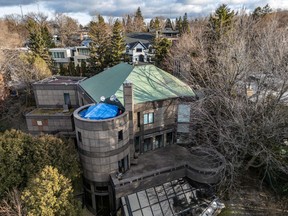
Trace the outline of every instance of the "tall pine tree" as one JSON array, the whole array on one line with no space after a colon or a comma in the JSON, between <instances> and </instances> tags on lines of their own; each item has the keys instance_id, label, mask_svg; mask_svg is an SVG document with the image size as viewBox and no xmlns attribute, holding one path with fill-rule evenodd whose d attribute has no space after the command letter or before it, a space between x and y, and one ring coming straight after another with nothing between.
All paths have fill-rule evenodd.
<instances>
[{"instance_id":1,"label":"tall pine tree","mask_svg":"<svg viewBox=\"0 0 288 216\"><path fill-rule=\"evenodd\" d=\"M107 67L109 62L109 51L110 37L110 33L108 25L104 22L104 18L100 15L98 15L98 20L96 21L91 21L89 25L90 25L89 35L92 41L90 45L90 55L88 72L92 75L100 72L104 70L103 69Z\"/></svg>"},{"instance_id":2,"label":"tall pine tree","mask_svg":"<svg viewBox=\"0 0 288 216\"><path fill-rule=\"evenodd\" d=\"M183 17L182 28L180 33L182 34L185 33L189 33L190 31L189 23L187 13L185 13Z\"/></svg>"},{"instance_id":3,"label":"tall pine tree","mask_svg":"<svg viewBox=\"0 0 288 216\"><path fill-rule=\"evenodd\" d=\"M123 26L121 24L117 19L114 24L113 27L112 31L111 46L110 48L111 52L109 64L109 66L113 66L119 63L120 63L122 57L125 49L124 38Z\"/></svg>"},{"instance_id":4,"label":"tall pine tree","mask_svg":"<svg viewBox=\"0 0 288 216\"><path fill-rule=\"evenodd\" d=\"M135 13L134 20L134 26L137 32L137 30L140 32L142 32L146 30L144 19L142 15L142 13L140 7L138 7Z\"/></svg>"},{"instance_id":5,"label":"tall pine tree","mask_svg":"<svg viewBox=\"0 0 288 216\"><path fill-rule=\"evenodd\" d=\"M227 33L232 27L232 22L235 15L234 11L227 7L227 5L223 4L217 8L215 12L209 19L209 23L212 33L212 37L215 39L219 39L222 35Z\"/></svg>"},{"instance_id":6,"label":"tall pine tree","mask_svg":"<svg viewBox=\"0 0 288 216\"><path fill-rule=\"evenodd\" d=\"M39 23L30 17L27 22L27 23L26 27L29 33L29 47L35 57L40 56L46 62L50 69L54 68L53 67L52 59L50 55L49 54L49 48L53 48L52 37L47 27L47 23Z\"/></svg>"}]
</instances>

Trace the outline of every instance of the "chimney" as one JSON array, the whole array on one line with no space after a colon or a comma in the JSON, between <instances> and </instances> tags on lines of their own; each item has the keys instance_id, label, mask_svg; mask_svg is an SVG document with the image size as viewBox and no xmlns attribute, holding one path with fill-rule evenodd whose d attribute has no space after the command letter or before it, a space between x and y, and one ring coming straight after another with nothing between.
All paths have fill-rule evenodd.
<instances>
[{"instance_id":1,"label":"chimney","mask_svg":"<svg viewBox=\"0 0 288 216\"><path fill-rule=\"evenodd\" d=\"M129 122L129 140L131 152L130 153L131 157L134 157L135 150L134 143L134 106L133 89L133 85L131 81L125 80L125 81L123 84L123 94L125 111L128 112Z\"/></svg>"}]
</instances>

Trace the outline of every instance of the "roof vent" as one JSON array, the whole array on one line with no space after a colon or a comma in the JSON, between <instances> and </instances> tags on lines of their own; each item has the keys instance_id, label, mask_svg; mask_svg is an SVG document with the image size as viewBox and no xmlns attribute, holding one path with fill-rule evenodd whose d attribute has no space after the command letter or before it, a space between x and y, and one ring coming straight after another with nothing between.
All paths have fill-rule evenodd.
<instances>
[{"instance_id":1,"label":"roof vent","mask_svg":"<svg viewBox=\"0 0 288 216\"><path fill-rule=\"evenodd\" d=\"M104 102L105 101L105 97L103 96L101 96L100 99L100 101Z\"/></svg>"},{"instance_id":2,"label":"roof vent","mask_svg":"<svg viewBox=\"0 0 288 216\"><path fill-rule=\"evenodd\" d=\"M115 101L117 99L115 95L112 95L110 98L111 101Z\"/></svg>"}]
</instances>

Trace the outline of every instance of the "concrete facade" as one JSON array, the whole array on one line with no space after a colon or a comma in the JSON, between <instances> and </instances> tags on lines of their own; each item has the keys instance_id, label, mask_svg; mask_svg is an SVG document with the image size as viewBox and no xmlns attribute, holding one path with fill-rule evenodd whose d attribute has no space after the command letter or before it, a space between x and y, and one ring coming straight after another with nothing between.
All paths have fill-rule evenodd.
<instances>
[{"instance_id":1,"label":"concrete facade","mask_svg":"<svg viewBox=\"0 0 288 216\"><path fill-rule=\"evenodd\" d=\"M31 134L38 134L42 132L45 133L50 133L54 134L60 132L73 132L74 130L74 126L72 112L63 113L61 112L57 114L56 112L52 115L47 112L51 112L51 109L47 110L43 109L39 109L31 112L27 114L26 115L26 122L28 129ZM41 111L41 114L37 113L37 111Z\"/></svg>"},{"instance_id":2,"label":"concrete facade","mask_svg":"<svg viewBox=\"0 0 288 216\"><path fill-rule=\"evenodd\" d=\"M124 172L130 168L130 146L129 139L129 126L128 111L112 119L100 120L93 120L81 118L78 113L92 105L91 105L86 105L79 108L74 111L75 132L76 132L77 142L80 159L83 169L83 175L85 183L84 186L86 200L91 200L87 205L89 210L97 214L97 212L107 213L114 207L114 200L110 192L112 189L109 184L110 178L110 174ZM108 201L110 205L102 205L102 200ZM99 192L99 187L103 189Z\"/></svg>"},{"instance_id":3,"label":"concrete facade","mask_svg":"<svg viewBox=\"0 0 288 216\"><path fill-rule=\"evenodd\" d=\"M33 134L38 134L42 132L46 133L69 132L73 132L74 130L73 112L75 108L79 107L78 86L79 82L85 79L84 77L74 77L54 76L40 81L36 82L32 84L33 89L37 108L26 115L26 121L29 132Z\"/></svg>"},{"instance_id":4,"label":"concrete facade","mask_svg":"<svg viewBox=\"0 0 288 216\"><path fill-rule=\"evenodd\" d=\"M173 143L175 138L175 132L177 116L176 116L178 100L176 99L172 99L168 100L164 100L151 102L142 104L138 104L134 105L134 130L134 143L137 152L141 154L142 153L159 148L164 147ZM153 122L145 124L144 121L145 115L149 115L149 114L153 115ZM148 140L151 144L147 150L145 147L145 143ZM137 145L140 147L136 147Z\"/></svg>"},{"instance_id":5,"label":"concrete facade","mask_svg":"<svg viewBox=\"0 0 288 216\"><path fill-rule=\"evenodd\" d=\"M45 79L32 84L37 107L50 108L60 108L64 106L62 105L67 105L71 107L79 107L78 94L78 90L77 92L79 82L86 78L80 77L75 77L53 76L53 77Z\"/></svg>"}]
</instances>

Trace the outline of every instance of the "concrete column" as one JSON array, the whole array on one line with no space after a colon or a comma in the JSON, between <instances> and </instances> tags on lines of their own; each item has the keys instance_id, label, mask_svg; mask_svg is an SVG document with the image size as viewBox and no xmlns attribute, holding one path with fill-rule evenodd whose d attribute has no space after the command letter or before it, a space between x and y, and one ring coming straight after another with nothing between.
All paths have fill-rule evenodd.
<instances>
[{"instance_id":1,"label":"concrete column","mask_svg":"<svg viewBox=\"0 0 288 216\"><path fill-rule=\"evenodd\" d=\"M125 110L128 112L129 118L129 134L130 152L130 156L133 157L134 157L135 150L134 141L134 120L133 122L134 107L133 88L133 84L130 82L126 80L123 84L123 93Z\"/></svg>"}]
</instances>

